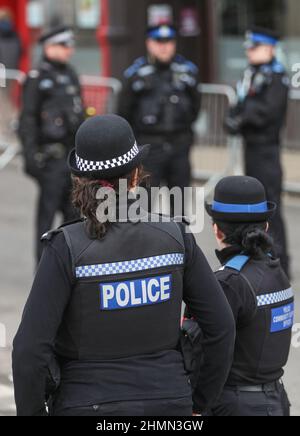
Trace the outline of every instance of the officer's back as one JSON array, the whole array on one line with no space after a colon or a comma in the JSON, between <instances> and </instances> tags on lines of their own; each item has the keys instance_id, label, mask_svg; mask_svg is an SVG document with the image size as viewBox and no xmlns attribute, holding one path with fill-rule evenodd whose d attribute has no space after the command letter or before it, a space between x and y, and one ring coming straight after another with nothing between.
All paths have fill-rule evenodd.
<instances>
[{"instance_id":1,"label":"officer's back","mask_svg":"<svg viewBox=\"0 0 300 436\"><path fill-rule=\"evenodd\" d=\"M82 125L76 136L76 149L70 154L69 162L74 178L73 200L85 219L48 233L43 238L46 245L38 271L14 345L13 361L15 389L18 415L45 413L44 401L51 394L51 412L55 415L192 415L192 410L200 412L213 403L219 394L227 375L233 349L234 337L232 314L225 298L204 256L183 223L159 222L151 214L145 222L131 215L135 207L134 200L120 195L119 177L126 177L129 191L135 188L141 176L140 164L147 154L147 146L137 146L132 130L124 119L114 115L92 118ZM181 300L186 302L202 328L206 341L205 360L194 397L194 406L188 377L178 345L180 333ZM107 208L111 213L115 193L120 196L115 221L111 215L107 222Z\"/></svg>"},{"instance_id":2,"label":"officer's back","mask_svg":"<svg viewBox=\"0 0 300 436\"><path fill-rule=\"evenodd\" d=\"M221 267L216 276L223 289L232 309L236 324L237 331L233 364L222 395L213 409L213 415L252 416L250 415L289 415L289 402L281 379L289 354L294 312L294 294L288 279L281 266L279 259L273 258L270 254L273 242L267 232L268 223L277 207L274 203L266 201L266 195L262 184L254 178L236 176L226 178L220 181L216 188L214 202L206 208L213 220L215 234L220 249L217 254Z\"/></svg>"}]
</instances>

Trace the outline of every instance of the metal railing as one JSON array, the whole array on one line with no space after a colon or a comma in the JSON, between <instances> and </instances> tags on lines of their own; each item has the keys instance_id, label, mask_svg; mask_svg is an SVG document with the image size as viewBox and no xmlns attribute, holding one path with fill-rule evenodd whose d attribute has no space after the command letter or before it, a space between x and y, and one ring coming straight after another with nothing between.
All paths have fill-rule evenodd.
<instances>
[{"instance_id":1,"label":"metal railing","mask_svg":"<svg viewBox=\"0 0 300 436\"><path fill-rule=\"evenodd\" d=\"M203 183L206 189L206 195L208 196L220 178L226 175L243 173L242 156L243 148L241 138L228 136L223 127L223 121L229 107L236 103L236 93L232 87L226 85L204 84L201 87L202 95L202 106L200 116L195 124L196 144L192 152L193 177L195 181ZM19 151L20 147L16 132L19 113L19 100L21 88L25 78L25 74L16 70L6 70L6 88L0 88L0 170L4 168L16 155ZM287 122L283 137L283 159L286 181L284 186L289 192L300 193L300 122L298 121L300 109L300 90L292 90L290 94ZM117 100L122 87L118 79L84 75L80 77L84 102L88 110L89 115L109 113L114 113L117 108Z\"/></svg>"},{"instance_id":2,"label":"metal railing","mask_svg":"<svg viewBox=\"0 0 300 436\"><path fill-rule=\"evenodd\" d=\"M4 168L18 153L19 149L19 144L16 132L18 124L19 108L21 87L26 77L24 73L18 70L13 70L5 69L4 72L3 79L4 87L0 88L0 164L0 170Z\"/></svg>"},{"instance_id":3,"label":"metal railing","mask_svg":"<svg viewBox=\"0 0 300 436\"><path fill-rule=\"evenodd\" d=\"M0 89L0 170L6 167L20 151L20 144L17 136L17 132L20 104L20 94L22 85L26 77L26 75L20 71L14 70L5 70L6 87ZM116 112L118 96L122 87L121 82L114 78L110 78L93 76L82 75L80 79L84 104L87 109L88 115L102 114L107 113L111 113Z\"/></svg>"},{"instance_id":4,"label":"metal railing","mask_svg":"<svg viewBox=\"0 0 300 436\"><path fill-rule=\"evenodd\" d=\"M206 197L210 195L216 183L223 177L230 174L235 173L239 165L240 143L239 138L227 135L223 127L224 118L230 106L233 106L236 102L236 94L233 88L227 85L201 84L202 102L200 115L194 126L196 139L194 148L192 154L192 165L193 169L192 174L194 181L203 183Z\"/></svg>"},{"instance_id":5,"label":"metal railing","mask_svg":"<svg viewBox=\"0 0 300 436\"><path fill-rule=\"evenodd\" d=\"M236 97L235 90L229 86L215 85L208 85L204 84L202 88L203 100L201 113L196 125L196 145L193 155L193 176L195 181L204 183L206 190L206 195L209 195L216 182L225 175L230 174L243 174L243 142L241 137L236 137L228 136L224 130L223 125L224 118L229 106L233 105L236 101ZM285 178L284 186L284 190L289 193L300 194L300 124L299 120L300 106L300 90L292 89L289 96L288 110L286 122L282 137L282 160Z\"/></svg>"}]
</instances>

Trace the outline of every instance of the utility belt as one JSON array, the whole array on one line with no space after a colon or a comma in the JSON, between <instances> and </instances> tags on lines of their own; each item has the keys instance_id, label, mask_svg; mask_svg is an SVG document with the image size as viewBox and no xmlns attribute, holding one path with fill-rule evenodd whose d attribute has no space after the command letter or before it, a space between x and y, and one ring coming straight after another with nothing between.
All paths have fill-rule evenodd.
<instances>
[{"instance_id":1,"label":"utility belt","mask_svg":"<svg viewBox=\"0 0 300 436\"><path fill-rule=\"evenodd\" d=\"M246 392L253 393L266 392L264 393L279 391L284 387L282 380L279 380L274 382L263 384L258 385L240 386L233 386L225 385L225 390L229 390L239 392Z\"/></svg>"},{"instance_id":2,"label":"utility belt","mask_svg":"<svg viewBox=\"0 0 300 436\"><path fill-rule=\"evenodd\" d=\"M61 143L48 143L50 144L46 144L42 145L40 151L46 160L50 159L54 159L58 160L61 159L66 158L67 153L67 149L65 145Z\"/></svg>"}]
</instances>

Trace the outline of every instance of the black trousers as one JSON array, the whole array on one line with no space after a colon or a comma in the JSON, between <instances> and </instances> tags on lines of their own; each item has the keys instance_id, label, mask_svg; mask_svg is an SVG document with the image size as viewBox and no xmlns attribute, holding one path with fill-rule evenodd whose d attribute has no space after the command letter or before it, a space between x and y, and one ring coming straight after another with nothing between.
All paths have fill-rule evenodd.
<instances>
[{"instance_id":1,"label":"black trousers","mask_svg":"<svg viewBox=\"0 0 300 436\"><path fill-rule=\"evenodd\" d=\"M275 245L275 254L280 258L282 266L286 273L289 275L289 260L286 233L282 215L282 207L281 200L283 177L280 155L280 146L277 144L267 144L258 146L251 144L246 144L245 153L245 169L246 175L257 178L265 187L268 201L274 201L277 205L277 209L270 221L270 233L274 239Z\"/></svg>"},{"instance_id":2,"label":"black trousers","mask_svg":"<svg viewBox=\"0 0 300 436\"><path fill-rule=\"evenodd\" d=\"M70 197L71 191L71 181L70 172L68 169L65 158L61 159L50 159L43 170L41 176L38 181L39 185L39 194L36 219L36 256L37 262L39 261L42 253L42 245L40 241L41 236L46 232L50 230L53 224L56 213L61 212L63 216L63 221L69 221L77 218L78 215L71 205Z\"/></svg>"},{"instance_id":3,"label":"black trousers","mask_svg":"<svg viewBox=\"0 0 300 436\"><path fill-rule=\"evenodd\" d=\"M141 401L123 401L85 406L53 411L52 416L93 416L97 417L106 416L192 416L192 402L191 397L182 397L184 398L172 399L140 400Z\"/></svg>"},{"instance_id":4,"label":"black trousers","mask_svg":"<svg viewBox=\"0 0 300 436\"><path fill-rule=\"evenodd\" d=\"M258 392L245 392L241 391L237 388L225 388L220 399L212 411L207 415L212 416L290 416L290 405L287 394L283 385L278 382L277 388Z\"/></svg>"},{"instance_id":5,"label":"black trousers","mask_svg":"<svg viewBox=\"0 0 300 436\"><path fill-rule=\"evenodd\" d=\"M189 132L181 134L162 137L150 136L142 135L138 137L140 144L151 144L150 152L144 164L145 171L150 174L149 183L149 188L154 187L159 187L164 183L170 189L177 187L181 190L182 196L182 210L181 214L183 214L185 201L184 196L184 188L190 186L191 182L191 175L190 152L193 141L193 135ZM171 213L174 214L174 203L171 201ZM152 207L155 200L153 197L152 202ZM151 207L151 202L149 202L149 210Z\"/></svg>"}]
</instances>

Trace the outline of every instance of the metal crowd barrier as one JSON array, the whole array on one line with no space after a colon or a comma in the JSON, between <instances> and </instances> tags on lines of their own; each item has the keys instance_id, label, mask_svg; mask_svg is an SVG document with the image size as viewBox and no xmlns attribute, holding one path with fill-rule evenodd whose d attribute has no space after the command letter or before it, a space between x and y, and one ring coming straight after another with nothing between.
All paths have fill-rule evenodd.
<instances>
[{"instance_id":1,"label":"metal crowd barrier","mask_svg":"<svg viewBox=\"0 0 300 436\"><path fill-rule=\"evenodd\" d=\"M200 114L195 126L196 139L192 154L193 179L197 182L204 183L206 190L206 197L210 194L218 180L228 174L239 174L243 172L242 143L241 138L227 135L223 127L223 121L228 108L236 102L235 90L231 87L226 85L204 84L201 86L202 96L202 106ZM20 148L16 132L17 123L19 112L19 101L21 86L25 77L24 73L14 70L6 70L6 88L0 88L0 170L6 166L16 155ZM283 137L283 163L285 175L285 190L300 194L300 125L299 121L300 101L300 90L292 90L290 94L287 122ZM88 110L89 115L111 113L116 111L118 97L122 87L121 83L117 79L94 76L82 75L81 80L84 103Z\"/></svg>"},{"instance_id":2,"label":"metal crowd barrier","mask_svg":"<svg viewBox=\"0 0 300 436\"><path fill-rule=\"evenodd\" d=\"M118 96L122 88L122 85L120 81L114 78L109 78L103 77L82 75L81 77L81 81L83 92L83 96L85 107L93 113L97 114L114 113L117 109Z\"/></svg>"},{"instance_id":3,"label":"metal crowd barrier","mask_svg":"<svg viewBox=\"0 0 300 436\"><path fill-rule=\"evenodd\" d=\"M292 89L290 92L288 109L287 120L283 135L283 150L282 154L283 162L284 176L285 180L284 187L287 192L298 194L300 193L300 124L299 120L300 106L300 90Z\"/></svg>"},{"instance_id":4,"label":"metal crowd barrier","mask_svg":"<svg viewBox=\"0 0 300 436\"><path fill-rule=\"evenodd\" d=\"M196 137L196 145L194 148L192 156L193 172L194 181L204 183L206 190L206 197L210 194L216 182L222 177L229 174L243 174L243 145L242 138L227 135L223 127L223 123L224 117L229 107L236 102L236 97L235 90L229 86L204 84L201 88L203 97L201 113L195 125ZM300 194L300 124L299 120L300 106L300 90L294 89L290 91L287 117L285 126L282 137L282 159L284 174L284 190L289 193Z\"/></svg>"},{"instance_id":5,"label":"metal crowd barrier","mask_svg":"<svg viewBox=\"0 0 300 436\"><path fill-rule=\"evenodd\" d=\"M16 132L17 128L19 110L21 86L25 78L25 74L22 71L15 70L2 69L2 81L0 91L0 170L4 168L17 154L19 150L19 145Z\"/></svg>"},{"instance_id":6,"label":"metal crowd barrier","mask_svg":"<svg viewBox=\"0 0 300 436\"><path fill-rule=\"evenodd\" d=\"M19 141L16 134L18 123L20 104L20 97L21 87L26 76L24 73L16 70L5 70L5 87L0 88L0 170L7 166L19 152L20 148ZM118 96L122 86L118 79L83 75L80 78L84 103L89 115L112 113L116 111Z\"/></svg>"},{"instance_id":7,"label":"metal crowd barrier","mask_svg":"<svg viewBox=\"0 0 300 436\"><path fill-rule=\"evenodd\" d=\"M230 106L236 104L236 94L233 88L225 85L201 84L202 101L200 115L194 126L195 134L195 146L192 152L192 173L194 181L204 183L205 193L206 197L210 195L216 183L223 177L227 175L233 174L239 171L240 161L239 157L241 148L240 138L228 136L223 128L224 118Z\"/></svg>"}]
</instances>

